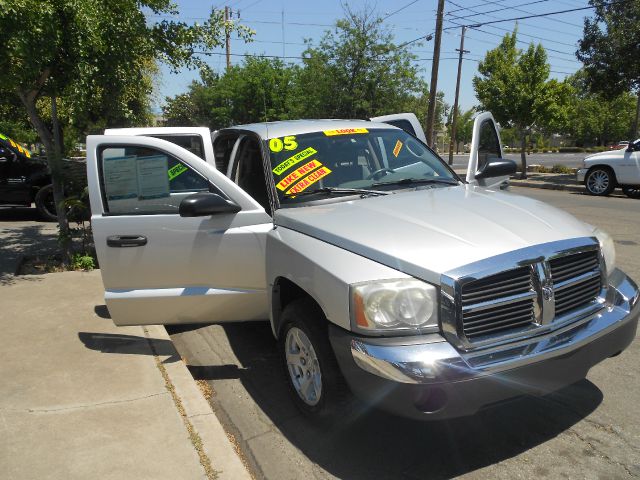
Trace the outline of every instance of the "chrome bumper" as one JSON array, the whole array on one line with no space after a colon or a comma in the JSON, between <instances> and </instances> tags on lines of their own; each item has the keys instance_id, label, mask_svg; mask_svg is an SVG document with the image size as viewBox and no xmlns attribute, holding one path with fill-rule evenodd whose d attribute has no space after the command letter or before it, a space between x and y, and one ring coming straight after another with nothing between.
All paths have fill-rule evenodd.
<instances>
[{"instance_id":1,"label":"chrome bumper","mask_svg":"<svg viewBox=\"0 0 640 480\"><path fill-rule=\"evenodd\" d=\"M585 177L588 170L587 168L581 168L576 171L576 181L579 183L584 183Z\"/></svg>"},{"instance_id":2,"label":"chrome bumper","mask_svg":"<svg viewBox=\"0 0 640 480\"><path fill-rule=\"evenodd\" d=\"M375 339L352 338L350 343L352 359L359 368L384 379L406 384L438 384L478 378L522 367L569 354L637 319L640 314L640 294L635 283L619 270L615 270L609 279L608 295L602 309L574 322L543 335L493 348L486 348L476 351L462 352L457 350L439 335L433 335L420 339L420 343L408 340L402 344L387 344ZM593 365L584 365L588 369Z\"/></svg>"}]
</instances>

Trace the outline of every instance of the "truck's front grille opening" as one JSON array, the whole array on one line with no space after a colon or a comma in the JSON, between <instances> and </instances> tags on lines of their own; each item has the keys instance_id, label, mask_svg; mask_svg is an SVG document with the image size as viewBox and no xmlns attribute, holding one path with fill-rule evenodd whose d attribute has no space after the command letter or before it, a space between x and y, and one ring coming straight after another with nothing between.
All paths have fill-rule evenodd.
<instances>
[{"instance_id":1,"label":"truck's front grille opening","mask_svg":"<svg viewBox=\"0 0 640 480\"><path fill-rule=\"evenodd\" d=\"M502 335L523 329L530 328L535 321L534 306L535 293L532 282L532 270L530 266L526 266L510 270L476 280L466 282L461 288L462 328L463 333L470 342L486 336Z\"/></svg>"},{"instance_id":2,"label":"truck's front grille opening","mask_svg":"<svg viewBox=\"0 0 640 480\"><path fill-rule=\"evenodd\" d=\"M555 300L555 316L559 317L586 306L596 300L602 288L600 264L598 251L593 251L577 253L554 259L549 262L553 284Z\"/></svg>"}]
</instances>

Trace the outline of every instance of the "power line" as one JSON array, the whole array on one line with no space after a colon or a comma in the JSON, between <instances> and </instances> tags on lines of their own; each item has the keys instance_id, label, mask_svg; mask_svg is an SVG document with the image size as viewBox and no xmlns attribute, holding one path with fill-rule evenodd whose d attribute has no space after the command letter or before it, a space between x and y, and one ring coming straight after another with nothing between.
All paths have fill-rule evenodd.
<instances>
[{"instance_id":1,"label":"power line","mask_svg":"<svg viewBox=\"0 0 640 480\"><path fill-rule=\"evenodd\" d=\"M457 19L465 19L481 15L492 16L488 14L508 10L512 10L524 13L530 15L535 15L531 12L517 7L519 7L543 3L550 0L536 0L512 6L506 5L503 0L496 0L495 4L502 5L504 7L483 12L479 12L470 8L466 9L474 13L472 15L460 16L456 16ZM560 23L579 28L582 28L582 25L577 25L573 23L558 19L553 18L549 18L549 20ZM462 5L458 5L451 1L449 2L459 7ZM491 16L495 18L499 18L500 17Z\"/></svg>"},{"instance_id":2,"label":"power line","mask_svg":"<svg viewBox=\"0 0 640 480\"><path fill-rule=\"evenodd\" d=\"M508 22L527 19L533 18L537 18L560 14L587 10L595 8L595 6L587 6L583 7L563 10L530 15L510 18L504 19L500 19L492 21L480 22L473 24L466 25L470 27L483 26L498 23ZM622 3L627 3L634 0L620 0L602 4L603 6L607 6L614 5ZM458 27L448 27L449 29Z\"/></svg>"},{"instance_id":3,"label":"power line","mask_svg":"<svg viewBox=\"0 0 640 480\"><path fill-rule=\"evenodd\" d=\"M385 20L391 16L396 14L402 11L412 5L418 2L420 0L413 0L411 2L384 16L381 20Z\"/></svg>"}]
</instances>

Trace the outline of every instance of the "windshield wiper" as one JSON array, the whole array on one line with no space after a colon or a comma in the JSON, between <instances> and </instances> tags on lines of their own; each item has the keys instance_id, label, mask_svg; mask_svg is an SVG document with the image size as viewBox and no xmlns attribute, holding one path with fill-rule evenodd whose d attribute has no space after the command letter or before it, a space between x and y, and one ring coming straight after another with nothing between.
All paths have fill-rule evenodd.
<instances>
[{"instance_id":1,"label":"windshield wiper","mask_svg":"<svg viewBox=\"0 0 640 480\"><path fill-rule=\"evenodd\" d=\"M434 183L439 184L454 185L458 185L458 182L452 179L441 179L435 178L429 179L409 178L405 178L397 181L381 182L373 183L371 187L375 187L391 185L402 185L425 184L432 184Z\"/></svg>"},{"instance_id":2,"label":"windshield wiper","mask_svg":"<svg viewBox=\"0 0 640 480\"><path fill-rule=\"evenodd\" d=\"M392 192L354 188L330 187L323 187L298 193L285 193L284 195L287 197L291 197L309 195L326 193L324 194L336 194L340 195L359 194L364 196L369 195L387 195Z\"/></svg>"}]
</instances>

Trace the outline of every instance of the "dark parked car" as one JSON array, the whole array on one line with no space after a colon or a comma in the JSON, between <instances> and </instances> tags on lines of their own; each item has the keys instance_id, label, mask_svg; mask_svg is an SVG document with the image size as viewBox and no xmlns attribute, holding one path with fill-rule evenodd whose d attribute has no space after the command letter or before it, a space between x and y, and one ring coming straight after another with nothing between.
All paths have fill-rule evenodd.
<instances>
[{"instance_id":1,"label":"dark parked car","mask_svg":"<svg viewBox=\"0 0 640 480\"><path fill-rule=\"evenodd\" d=\"M32 155L29 151L7 136L0 134L0 206L30 206L34 202L41 217L46 220L56 220L50 171L47 164L44 160Z\"/></svg>"}]
</instances>

